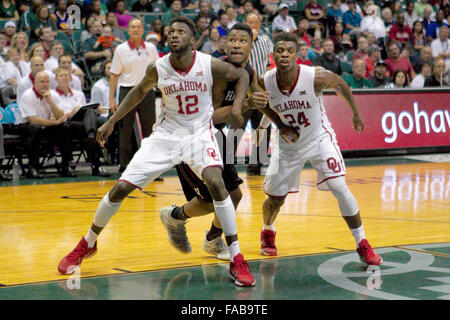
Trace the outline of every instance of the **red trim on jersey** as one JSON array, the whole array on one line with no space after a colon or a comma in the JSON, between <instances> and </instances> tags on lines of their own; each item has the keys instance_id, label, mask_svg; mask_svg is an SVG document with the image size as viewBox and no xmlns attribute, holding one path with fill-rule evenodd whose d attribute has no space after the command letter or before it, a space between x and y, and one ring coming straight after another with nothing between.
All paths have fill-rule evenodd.
<instances>
[{"instance_id":1,"label":"red trim on jersey","mask_svg":"<svg viewBox=\"0 0 450 320\"><path fill-rule=\"evenodd\" d=\"M343 174L341 175L329 177L326 178L316 184L317 185L318 185L328 180L336 178L345 176L345 174Z\"/></svg>"},{"instance_id":2,"label":"red trim on jersey","mask_svg":"<svg viewBox=\"0 0 450 320\"><path fill-rule=\"evenodd\" d=\"M278 74L276 71L276 80L277 86L279 90L283 95L290 96L295 88L298 82L300 73L300 69L301 69L300 65L298 65L297 76L295 81L293 85L290 89L287 95L283 90L282 91L279 81Z\"/></svg>"},{"instance_id":3,"label":"red trim on jersey","mask_svg":"<svg viewBox=\"0 0 450 320\"><path fill-rule=\"evenodd\" d=\"M55 88L55 91L61 96L65 95L64 96L70 95L73 96L73 93L71 89L69 87L69 93L67 94L61 89L59 87L59 86Z\"/></svg>"},{"instance_id":4,"label":"red trim on jersey","mask_svg":"<svg viewBox=\"0 0 450 320\"><path fill-rule=\"evenodd\" d=\"M128 181L123 179L119 179L119 181L122 181L130 185L131 186L140 190L142 190L142 188L133 184L132 183Z\"/></svg>"},{"instance_id":5,"label":"red trim on jersey","mask_svg":"<svg viewBox=\"0 0 450 320\"><path fill-rule=\"evenodd\" d=\"M290 191L283 196L278 196L272 195L268 193L265 190L264 192L265 194L270 197L274 198L278 200L284 200L287 196L288 194L293 193L297 193L300 191Z\"/></svg>"},{"instance_id":6,"label":"red trim on jersey","mask_svg":"<svg viewBox=\"0 0 450 320\"><path fill-rule=\"evenodd\" d=\"M335 149L340 158L342 165L344 165L344 162L342 158L341 154L337 148L336 145L335 140L334 142L332 134L327 130L327 129L324 125L323 120L324 114L325 114L322 107L322 103L320 97L319 100L319 104L321 111L321 119L322 127L330 137L331 142L332 142Z\"/></svg>"},{"instance_id":7,"label":"red trim on jersey","mask_svg":"<svg viewBox=\"0 0 450 320\"><path fill-rule=\"evenodd\" d=\"M193 54L193 60L190 66L185 70L176 69L173 65L171 59L170 61L170 57L169 57L168 61L169 60L171 66L175 71L181 75L187 75L189 73L193 66L195 62L196 58L196 52L194 49Z\"/></svg>"},{"instance_id":8,"label":"red trim on jersey","mask_svg":"<svg viewBox=\"0 0 450 320\"><path fill-rule=\"evenodd\" d=\"M127 40L128 45L131 50L138 49L134 44L135 43L133 43L129 40ZM141 45L142 48L145 49L146 49L146 46L144 40L142 40Z\"/></svg>"}]
</instances>

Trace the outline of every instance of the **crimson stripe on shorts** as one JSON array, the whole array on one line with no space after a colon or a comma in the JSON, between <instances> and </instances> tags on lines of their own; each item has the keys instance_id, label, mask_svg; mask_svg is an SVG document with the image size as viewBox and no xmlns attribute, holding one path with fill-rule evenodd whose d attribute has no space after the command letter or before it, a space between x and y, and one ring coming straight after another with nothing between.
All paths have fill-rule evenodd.
<instances>
[{"instance_id":1,"label":"crimson stripe on shorts","mask_svg":"<svg viewBox=\"0 0 450 320\"><path fill-rule=\"evenodd\" d=\"M344 176L346 175L344 174L341 175L329 177L326 178L316 184L317 185L318 185L328 180Z\"/></svg>"}]
</instances>

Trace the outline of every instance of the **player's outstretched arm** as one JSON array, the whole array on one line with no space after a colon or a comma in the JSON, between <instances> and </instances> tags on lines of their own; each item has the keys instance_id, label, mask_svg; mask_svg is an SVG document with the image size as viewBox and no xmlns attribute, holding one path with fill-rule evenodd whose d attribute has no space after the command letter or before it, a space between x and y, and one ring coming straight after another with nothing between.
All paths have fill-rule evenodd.
<instances>
[{"instance_id":1,"label":"player's outstretched arm","mask_svg":"<svg viewBox=\"0 0 450 320\"><path fill-rule=\"evenodd\" d=\"M351 109L353 113L352 121L353 123L353 127L357 132L362 132L364 128L364 121L360 112L358 106L357 106L350 88L347 84L341 77L334 73L321 67L316 67L314 83L315 91L316 95L320 95L324 89L332 89L341 97L345 100L347 104Z\"/></svg>"},{"instance_id":2,"label":"player's outstretched arm","mask_svg":"<svg viewBox=\"0 0 450 320\"><path fill-rule=\"evenodd\" d=\"M157 84L158 80L156 65L154 62L147 67L145 76L139 84L132 89L130 91L123 100L120 104L117 110L97 131L97 140L99 144L103 147L107 139L112 132L114 128L115 123L122 119L125 115L137 106L144 98L148 92Z\"/></svg>"},{"instance_id":3,"label":"player's outstretched arm","mask_svg":"<svg viewBox=\"0 0 450 320\"><path fill-rule=\"evenodd\" d=\"M235 97L233 105L231 112L229 116L229 122L232 128L237 128L241 126L243 122L243 118L241 112L242 106L244 101L246 97L247 90L249 86L249 77L247 72L243 69L237 68L232 65L215 58L212 58L211 65L212 74L214 79L222 79L229 82L237 81L235 88Z\"/></svg>"}]
</instances>

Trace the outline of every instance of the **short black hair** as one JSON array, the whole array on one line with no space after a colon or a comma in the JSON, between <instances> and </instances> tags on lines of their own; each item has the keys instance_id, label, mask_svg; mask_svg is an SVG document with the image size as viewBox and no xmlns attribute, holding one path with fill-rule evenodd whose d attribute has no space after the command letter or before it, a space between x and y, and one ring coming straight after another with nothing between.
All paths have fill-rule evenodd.
<instances>
[{"instance_id":1,"label":"short black hair","mask_svg":"<svg viewBox=\"0 0 450 320\"><path fill-rule=\"evenodd\" d=\"M229 33L233 30L241 30L247 32L250 38L252 44L253 40L253 32L249 25L248 25L244 23L238 22L237 24L236 22L228 32L227 34L231 34Z\"/></svg>"},{"instance_id":2,"label":"short black hair","mask_svg":"<svg viewBox=\"0 0 450 320\"><path fill-rule=\"evenodd\" d=\"M196 27L194 22L189 18L185 16L180 16L182 15L175 17L170 20L169 26L177 22L181 22L187 24L191 32L194 37L196 36Z\"/></svg>"},{"instance_id":3,"label":"short black hair","mask_svg":"<svg viewBox=\"0 0 450 320\"><path fill-rule=\"evenodd\" d=\"M295 35L291 33L287 32L282 32L278 34L277 34L274 39L274 47L276 47L277 43L283 41L291 41L295 43L296 45L296 49L298 52L298 48L297 39Z\"/></svg>"}]
</instances>

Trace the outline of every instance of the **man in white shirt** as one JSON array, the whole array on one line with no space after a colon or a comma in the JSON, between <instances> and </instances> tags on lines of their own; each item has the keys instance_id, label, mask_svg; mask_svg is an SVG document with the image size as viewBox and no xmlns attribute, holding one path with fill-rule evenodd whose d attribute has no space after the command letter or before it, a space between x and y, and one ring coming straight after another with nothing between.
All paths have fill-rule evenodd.
<instances>
[{"instance_id":1,"label":"man in white shirt","mask_svg":"<svg viewBox=\"0 0 450 320\"><path fill-rule=\"evenodd\" d=\"M55 103L58 99L57 93L50 89L50 77L46 72L41 71L36 74L33 87L28 89L23 93L19 107L21 118L18 124L18 131L23 133L27 132L32 134L24 135L25 140L31 145L32 153L29 157L29 163L30 175L34 174L36 178L43 177L37 173L36 169L39 165L39 154L42 139L46 138L54 141L58 147L62 157L60 175L63 177L73 177L76 175L69 170L69 162L72 156L70 126L67 122L67 117L61 109Z\"/></svg>"},{"instance_id":2,"label":"man in white shirt","mask_svg":"<svg viewBox=\"0 0 450 320\"><path fill-rule=\"evenodd\" d=\"M117 46L112 62L110 80L110 108L113 113L116 111L118 105L115 98L116 89L119 85L119 103L123 100L130 90L139 83L144 77L147 66L159 58L156 47L152 44L142 40L144 29L143 23L140 19L134 18L129 21L128 28L129 40ZM152 89L149 92L139 105L118 122L119 134L119 156L120 166L119 171L123 172L140 145L141 138L133 135L136 112L137 110L142 131L142 138L149 136L152 131L152 127L155 122L155 95Z\"/></svg>"},{"instance_id":3,"label":"man in white shirt","mask_svg":"<svg viewBox=\"0 0 450 320\"><path fill-rule=\"evenodd\" d=\"M45 69L49 71L54 72L55 69L60 66L59 58L64 55L70 57L71 61L71 68L69 69L73 74L78 76L81 82L84 78L84 74L80 67L79 67L73 62L72 61L71 56L67 54L65 54L64 49L64 47L62 43L58 41L55 41L51 43L50 48L50 54L49 58L45 60Z\"/></svg>"},{"instance_id":4,"label":"man in white shirt","mask_svg":"<svg viewBox=\"0 0 450 320\"><path fill-rule=\"evenodd\" d=\"M79 109L86 105L86 99L82 91L72 90L69 85L71 79L71 75L69 70L63 67L59 67L55 70L56 80L58 85L55 90L58 95L57 102L58 106L64 113L67 118L72 130L72 137L82 139L84 147L87 152L89 161L91 163L92 175L97 176L106 177L111 176L100 165L100 159L101 151L95 139L97 130L97 116L94 108L89 108Z\"/></svg>"},{"instance_id":5,"label":"man in white shirt","mask_svg":"<svg viewBox=\"0 0 450 320\"><path fill-rule=\"evenodd\" d=\"M298 29L297 28L297 27L294 19L289 15L288 16L289 9L288 5L285 3L281 3L279 7L279 14L274 18L272 26L273 30L279 29L288 32L292 32Z\"/></svg>"},{"instance_id":6,"label":"man in white shirt","mask_svg":"<svg viewBox=\"0 0 450 320\"><path fill-rule=\"evenodd\" d=\"M424 88L425 79L431 75L432 73L432 67L430 63L426 61L422 61L421 63L420 61L420 70L421 70L412 81L410 85L411 88Z\"/></svg>"},{"instance_id":7,"label":"man in white shirt","mask_svg":"<svg viewBox=\"0 0 450 320\"><path fill-rule=\"evenodd\" d=\"M432 51L432 55L434 59L439 58L443 59L444 60L447 67L448 69L450 66L450 39L448 39L448 37L449 31L447 26L443 25L442 25L439 30L439 34L438 38L432 41L430 46Z\"/></svg>"}]
</instances>

